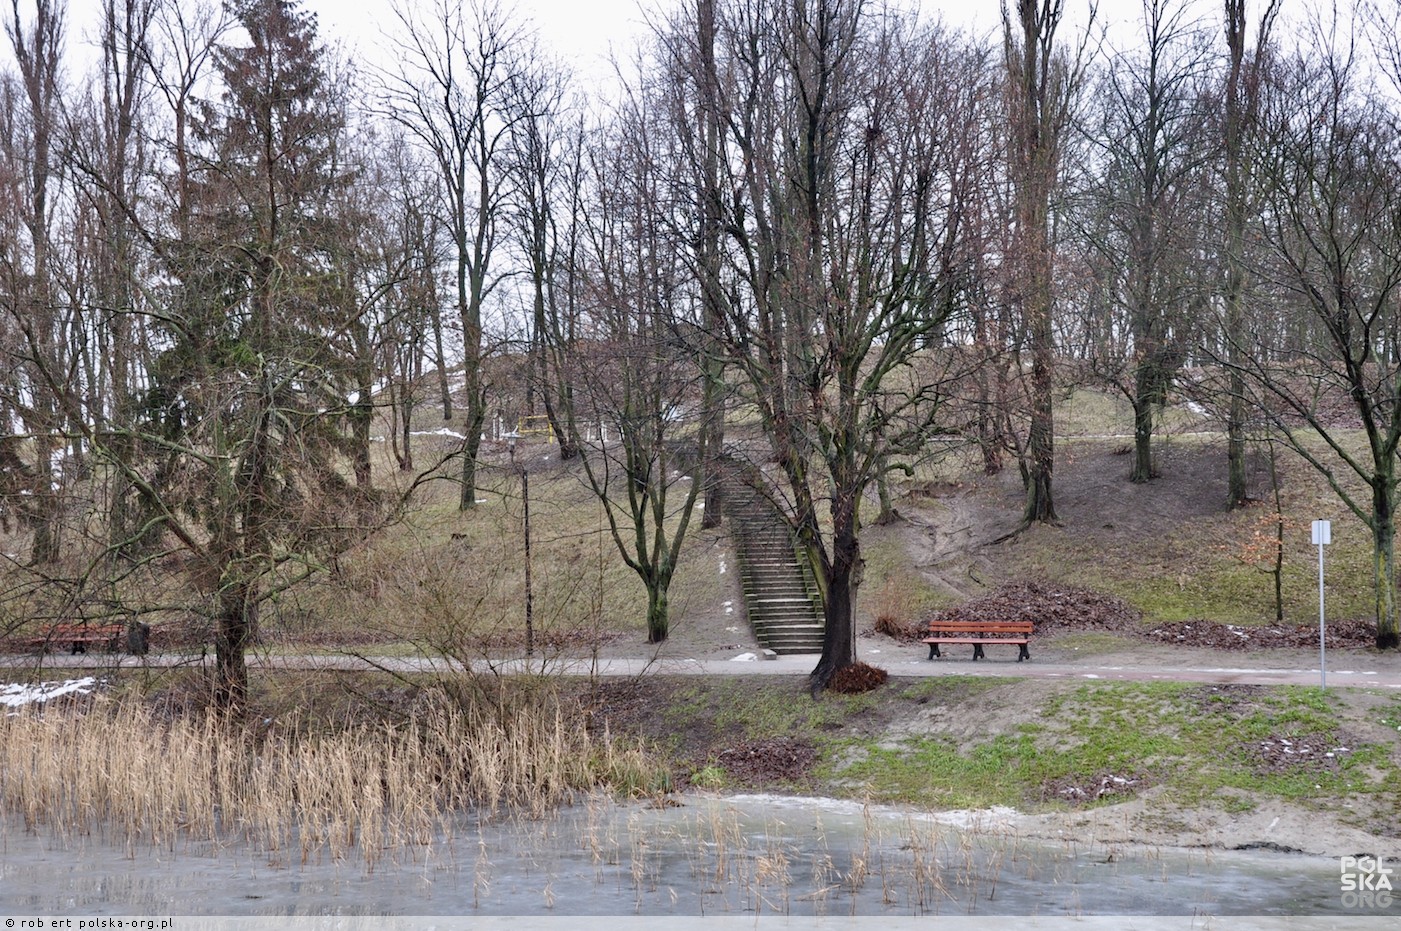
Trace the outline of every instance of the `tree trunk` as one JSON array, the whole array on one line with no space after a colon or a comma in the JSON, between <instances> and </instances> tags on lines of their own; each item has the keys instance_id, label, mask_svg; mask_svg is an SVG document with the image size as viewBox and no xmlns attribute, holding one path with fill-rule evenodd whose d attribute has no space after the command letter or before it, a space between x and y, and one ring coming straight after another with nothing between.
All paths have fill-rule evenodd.
<instances>
[{"instance_id":1,"label":"tree trunk","mask_svg":"<svg viewBox=\"0 0 1401 931\"><path fill-rule=\"evenodd\" d=\"M1234 368L1229 377L1230 398L1227 420L1228 484L1228 508L1233 509L1243 507L1249 502L1245 451L1246 447L1245 426L1246 414L1243 396L1244 388L1243 379Z\"/></svg>"},{"instance_id":2,"label":"tree trunk","mask_svg":"<svg viewBox=\"0 0 1401 931\"><path fill-rule=\"evenodd\" d=\"M722 524L723 486L724 403L721 395L723 374L717 374L718 364L707 360L706 367L701 430L706 434L702 437L703 453L696 479L702 482L703 491L701 525L703 529L714 529Z\"/></svg>"},{"instance_id":3,"label":"tree trunk","mask_svg":"<svg viewBox=\"0 0 1401 931\"><path fill-rule=\"evenodd\" d=\"M358 382L359 397L351 409L350 418L354 440L353 467L357 488L363 491L371 490L373 486L370 436L374 410L372 395L373 385L373 362L357 366L360 370Z\"/></svg>"},{"instance_id":4,"label":"tree trunk","mask_svg":"<svg viewBox=\"0 0 1401 931\"><path fill-rule=\"evenodd\" d=\"M839 513L833 516L840 527L834 528L831 563L825 570L824 615L825 626L822 657L808 679L813 697L828 686L834 674L856 662L854 611L856 593L860 583L861 552L853 513ZM854 512L854 503L838 510Z\"/></svg>"},{"instance_id":5,"label":"tree trunk","mask_svg":"<svg viewBox=\"0 0 1401 931\"><path fill-rule=\"evenodd\" d=\"M1153 464L1152 455L1153 421L1153 402L1143 397L1141 389L1133 401L1135 449L1134 460L1129 480L1136 484L1143 484L1158 476Z\"/></svg>"},{"instance_id":6,"label":"tree trunk","mask_svg":"<svg viewBox=\"0 0 1401 931\"><path fill-rule=\"evenodd\" d=\"M413 468L412 433L412 415L414 404L413 393L408 389L407 382L401 389L399 399L399 414L397 418L401 436L402 454L399 458L399 469L403 472L411 472Z\"/></svg>"},{"instance_id":7,"label":"tree trunk","mask_svg":"<svg viewBox=\"0 0 1401 931\"><path fill-rule=\"evenodd\" d=\"M257 586L255 582L225 573L219 593L215 635L216 663L215 704L222 709L238 709L246 700L248 680L246 651L252 644L256 635L258 604Z\"/></svg>"},{"instance_id":8,"label":"tree trunk","mask_svg":"<svg viewBox=\"0 0 1401 931\"><path fill-rule=\"evenodd\" d=\"M475 379L469 378L469 392L468 405L464 430L462 480L459 510L468 510L476 506L476 480L477 458L481 442L481 432L485 422L486 410L485 399L472 383Z\"/></svg>"},{"instance_id":9,"label":"tree trunk","mask_svg":"<svg viewBox=\"0 0 1401 931\"><path fill-rule=\"evenodd\" d=\"M648 644L660 644L666 640L669 630L669 605L668 594L669 580L655 580L648 585L647 640Z\"/></svg>"},{"instance_id":10,"label":"tree trunk","mask_svg":"<svg viewBox=\"0 0 1401 931\"><path fill-rule=\"evenodd\" d=\"M1044 315L1046 336L1035 336L1032 384L1032 410L1028 441L1029 464L1026 507L1023 520L1028 524L1035 522L1053 523L1058 519L1053 505L1052 482L1054 459L1053 421L1051 371L1050 316L1048 311Z\"/></svg>"},{"instance_id":11,"label":"tree trunk","mask_svg":"<svg viewBox=\"0 0 1401 931\"><path fill-rule=\"evenodd\" d=\"M874 523L878 525L886 525L895 521L897 517L890 490L887 471L882 467L876 478L879 507L878 513Z\"/></svg>"},{"instance_id":12,"label":"tree trunk","mask_svg":"<svg viewBox=\"0 0 1401 931\"><path fill-rule=\"evenodd\" d=\"M1398 632L1395 598L1394 534L1393 477L1394 466L1389 464L1385 470L1374 477L1373 496L1374 577L1376 597L1376 619L1377 623L1376 646L1380 649L1396 648L1401 642Z\"/></svg>"},{"instance_id":13,"label":"tree trunk","mask_svg":"<svg viewBox=\"0 0 1401 931\"><path fill-rule=\"evenodd\" d=\"M452 400L443 341L441 317L436 311L430 315L433 329L435 360L437 371L444 422L451 421L453 414Z\"/></svg>"},{"instance_id":14,"label":"tree trunk","mask_svg":"<svg viewBox=\"0 0 1401 931\"><path fill-rule=\"evenodd\" d=\"M1272 571L1274 581L1276 621L1283 622L1284 615L1282 577L1285 549L1285 523L1277 462L1276 448L1272 439L1269 444L1269 465L1275 512L1275 550Z\"/></svg>"}]
</instances>

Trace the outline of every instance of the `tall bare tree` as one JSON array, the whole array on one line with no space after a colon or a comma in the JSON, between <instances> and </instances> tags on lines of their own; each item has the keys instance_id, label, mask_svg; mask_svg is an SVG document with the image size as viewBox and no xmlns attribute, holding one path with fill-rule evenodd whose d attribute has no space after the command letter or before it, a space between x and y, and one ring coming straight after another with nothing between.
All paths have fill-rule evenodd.
<instances>
[{"instance_id":1,"label":"tall bare tree","mask_svg":"<svg viewBox=\"0 0 1401 931\"><path fill-rule=\"evenodd\" d=\"M1081 56L1071 57L1056 43L1064 13L1064 0L1016 0L1014 14L1004 0L1002 8L1005 59L1007 72L1007 109L1009 137L1009 170L1012 180L1016 262L1012 268L1015 299L1018 303L1031 358L1030 417L1024 468L1027 493L1024 519L1027 523L1056 521L1053 492L1054 440L1055 296L1053 282L1055 267L1051 225L1051 205L1060 173L1062 151L1083 73Z\"/></svg>"},{"instance_id":2,"label":"tall bare tree","mask_svg":"<svg viewBox=\"0 0 1401 931\"><path fill-rule=\"evenodd\" d=\"M1143 484L1157 475L1152 453L1154 418L1186 357L1208 294L1199 247L1208 149L1200 128L1208 123L1204 36L1186 17L1187 7L1167 0L1144 0L1141 41L1134 49L1115 57L1100 87L1099 113L1092 137L1101 170L1087 195L1099 228L1091 231L1088 243L1103 304L1122 325L1109 324L1084 347L1098 376L1123 392L1133 409L1135 442L1130 481Z\"/></svg>"},{"instance_id":3,"label":"tall bare tree","mask_svg":"<svg viewBox=\"0 0 1401 931\"><path fill-rule=\"evenodd\" d=\"M530 323L529 344L530 367L529 388L532 413L534 399L539 399L557 442L561 460L568 461L578 454L580 439L573 406L573 385L563 357L572 352L576 294L575 282L579 218L583 117L571 111L565 97L570 78L561 64L538 59L517 74L511 96L512 123L511 152L517 195L512 213L525 266Z\"/></svg>"},{"instance_id":4,"label":"tall bare tree","mask_svg":"<svg viewBox=\"0 0 1401 931\"><path fill-rule=\"evenodd\" d=\"M1270 53L1272 28L1280 8L1279 0L1267 0L1256 21L1254 43L1250 45L1250 24L1245 0L1224 0L1227 65L1221 138L1221 160L1224 207L1224 324L1228 371L1228 409L1226 421L1228 449L1228 507L1235 508L1248 503L1245 451L1248 412L1240 348L1247 344L1247 296L1250 287L1245 233L1257 206L1250 153L1257 148L1253 140L1260 114L1261 86Z\"/></svg>"},{"instance_id":5,"label":"tall bare tree","mask_svg":"<svg viewBox=\"0 0 1401 931\"><path fill-rule=\"evenodd\" d=\"M723 157L718 164L727 290L715 341L741 381L740 399L758 412L778 473L769 489L786 513L822 591L825 619L823 653L810 678L815 693L855 660L854 604L861 577L860 503L886 461L918 450L935 424L940 388L931 357L920 357L947 320L949 305L939 299L942 249L957 232L958 206L949 202L948 162L968 155L948 146L941 130L963 118L949 82L960 41L942 32L923 30L902 16L867 17L861 4L835 0L796 4L774 2L716 4L717 63L723 60ZM705 70L705 56L689 56L690 67ZM692 73L693 86L708 79Z\"/></svg>"},{"instance_id":6,"label":"tall bare tree","mask_svg":"<svg viewBox=\"0 0 1401 931\"><path fill-rule=\"evenodd\" d=\"M1323 475L1343 503L1366 525L1372 534L1378 648L1398 647L1394 529L1401 479L1396 467L1401 441L1401 235L1401 150L1395 130L1396 116L1379 97L1361 88L1364 70L1355 34L1348 24L1326 14L1313 24L1314 43L1291 62L1263 108L1257 156L1265 193L1264 208L1253 223L1274 254L1265 271L1285 310L1297 310L1300 323L1286 347L1264 344L1254 334L1235 350L1239 371L1274 402L1265 407L1283 439ZM1341 421L1328 411L1328 401L1350 403L1356 422ZM1363 483L1360 496L1345 482L1339 470ZM1365 440L1359 453L1350 436L1358 426Z\"/></svg>"},{"instance_id":7,"label":"tall bare tree","mask_svg":"<svg viewBox=\"0 0 1401 931\"><path fill-rule=\"evenodd\" d=\"M688 240L692 271L699 287L702 313L700 346L695 347L705 374L705 388L701 401L701 429L708 455L697 478L704 487L702 527L719 527L723 511L721 469L724 452L726 392L723 349L714 341L731 299L724 274L724 240L723 215L727 193L721 188L722 166L725 156L725 114L717 52L720 47L716 0L695 0L669 22L659 37L668 70L668 100L679 143L678 156L684 159L687 169L683 182L690 199L679 234Z\"/></svg>"},{"instance_id":8,"label":"tall bare tree","mask_svg":"<svg viewBox=\"0 0 1401 931\"><path fill-rule=\"evenodd\" d=\"M60 554L60 501L55 471L56 434L62 427L52 374L63 369L64 343L51 259L63 98L64 9L50 0L36 0L31 19L22 14L18 0L12 0L3 25L17 66L19 94L8 97L13 111L6 155L21 193L16 202L18 227L24 238L12 238L6 264L8 299L5 306L16 336L11 409L20 415L33 453L26 473L31 480L25 510L32 528L31 559L36 565L51 562Z\"/></svg>"},{"instance_id":9,"label":"tall bare tree","mask_svg":"<svg viewBox=\"0 0 1401 931\"><path fill-rule=\"evenodd\" d=\"M639 576L646 590L648 643L660 643L668 637L670 623L669 590L702 483L687 475L691 464L705 461L705 434L692 440L694 421L685 414L696 406L700 374L682 339L678 322L694 319L694 290L687 285L680 241L670 234L678 207L669 189L676 156L659 103L642 94L632 94L619 105L602 143L590 156L589 198L582 219L585 241L581 250L582 337L573 342L571 380L577 409L601 430L579 448L590 486L602 502L614 543L625 563Z\"/></svg>"},{"instance_id":10,"label":"tall bare tree","mask_svg":"<svg viewBox=\"0 0 1401 931\"><path fill-rule=\"evenodd\" d=\"M484 327L487 304L505 274L497 260L512 196L511 131L520 114L511 107L524 62L530 55L526 37L495 2L465 3L460 0L437 0L424 12L402 6L396 11L406 36L402 41L400 67L384 89L387 111L427 153L440 173L444 228L452 246L454 301L461 327L466 403L459 507L464 510L475 506L477 457L487 410Z\"/></svg>"}]
</instances>

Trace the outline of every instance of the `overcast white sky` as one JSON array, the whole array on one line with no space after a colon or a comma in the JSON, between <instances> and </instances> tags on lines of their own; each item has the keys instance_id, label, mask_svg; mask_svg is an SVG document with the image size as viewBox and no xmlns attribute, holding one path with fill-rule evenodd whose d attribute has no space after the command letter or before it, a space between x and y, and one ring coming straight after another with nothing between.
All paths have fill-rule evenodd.
<instances>
[{"instance_id":1,"label":"overcast white sky","mask_svg":"<svg viewBox=\"0 0 1401 931\"><path fill-rule=\"evenodd\" d=\"M506 7L536 25L546 45L575 66L581 74L598 81L611 74L607 64L610 48L623 58L646 29L642 9L655 10L682 0L502 0ZM317 13L324 41L342 43L369 63L381 64L382 32L394 28L393 3L415 0L303 0L303 7ZM948 24L969 26L980 31L996 28L1000 18L998 0L921 0L924 11L942 16ZM81 43L96 23L99 0L69 0L70 42ZM1135 19L1143 0L1098 0L1100 21L1114 25ZM1067 0L1068 26L1083 22L1091 0ZM1215 13L1221 0L1193 0L1199 10ZM82 60L82 51L75 48L73 60ZM29 4L21 0L21 9Z\"/></svg>"},{"instance_id":2,"label":"overcast white sky","mask_svg":"<svg viewBox=\"0 0 1401 931\"><path fill-rule=\"evenodd\" d=\"M664 9L678 0L505 0L505 5L536 25L548 46L588 73L606 63L610 48L624 54L646 30L644 10ZM303 0L304 6L317 12L324 36L358 46L361 54L372 58L380 30L393 25L392 0ZM998 0L925 0L919 5L928 12L939 14L950 24L970 26L978 30L993 29L1000 21ZM1100 20L1117 23L1134 17L1141 8L1141 0L1098 0ZM1067 0L1067 15L1083 22L1091 0Z\"/></svg>"}]
</instances>

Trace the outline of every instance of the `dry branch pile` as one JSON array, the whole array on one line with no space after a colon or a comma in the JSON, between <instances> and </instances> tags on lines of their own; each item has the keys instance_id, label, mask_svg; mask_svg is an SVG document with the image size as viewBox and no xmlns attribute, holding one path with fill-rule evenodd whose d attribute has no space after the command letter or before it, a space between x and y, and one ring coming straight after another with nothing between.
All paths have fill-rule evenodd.
<instances>
[{"instance_id":1,"label":"dry branch pile","mask_svg":"<svg viewBox=\"0 0 1401 931\"><path fill-rule=\"evenodd\" d=\"M1037 634L1061 630L1138 631L1142 616L1140 611L1118 597L1089 590L1037 581L1022 581L1004 585L988 595L933 614L927 620L971 622L1033 622Z\"/></svg>"},{"instance_id":2,"label":"dry branch pile","mask_svg":"<svg viewBox=\"0 0 1401 931\"><path fill-rule=\"evenodd\" d=\"M1145 632L1146 637L1161 642L1234 651L1274 648L1301 648L1318 647L1318 628L1316 624L1245 627L1195 619L1190 621L1160 624ZM1326 629L1328 647L1367 647L1375 644L1375 628L1367 622L1356 620L1328 622Z\"/></svg>"}]
</instances>

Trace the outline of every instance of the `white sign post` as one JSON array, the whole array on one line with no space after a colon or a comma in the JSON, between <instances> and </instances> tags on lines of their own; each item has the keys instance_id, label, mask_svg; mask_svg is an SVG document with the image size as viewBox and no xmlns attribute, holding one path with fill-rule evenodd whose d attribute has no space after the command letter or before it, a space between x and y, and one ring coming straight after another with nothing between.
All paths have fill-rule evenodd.
<instances>
[{"instance_id":1,"label":"white sign post","mask_svg":"<svg viewBox=\"0 0 1401 931\"><path fill-rule=\"evenodd\" d=\"M1324 547L1331 544L1331 522L1327 520L1314 520L1312 524L1312 543L1318 547L1319 585L1320 674L1321 689L1326 690L1325 618L1324 571Z\"/></svg>"}]
</instances>

